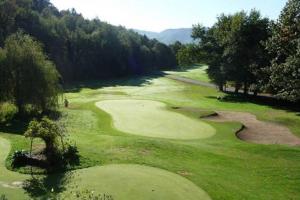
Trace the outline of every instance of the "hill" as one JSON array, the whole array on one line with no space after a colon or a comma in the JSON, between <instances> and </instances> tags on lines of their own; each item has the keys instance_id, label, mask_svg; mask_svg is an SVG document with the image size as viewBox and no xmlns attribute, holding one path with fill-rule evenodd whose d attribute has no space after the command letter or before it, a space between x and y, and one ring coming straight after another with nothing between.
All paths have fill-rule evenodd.
<instances>
[{"instance_id":1,"label":"hill","mask_svg":"<svg viewBox=\"0 0 300 200\"><path fill-rule=\"evenodd\" d=\"M191 43L193 42L193 40L191 36L192 32L192 28L182 28L178 29L168 29L161 32L155 32L139 30L133 30L140 34L145 35L150 38L152 39L156 39L161 42L167 44L171 44L177 41L179 41L184 44Z\"/></svg>"}]
</instances>

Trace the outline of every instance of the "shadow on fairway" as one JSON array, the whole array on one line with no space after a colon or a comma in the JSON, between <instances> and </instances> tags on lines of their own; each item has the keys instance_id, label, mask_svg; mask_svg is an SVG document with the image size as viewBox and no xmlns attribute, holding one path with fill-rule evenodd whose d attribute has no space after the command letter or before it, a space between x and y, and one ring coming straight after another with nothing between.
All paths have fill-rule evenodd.
<instances>
[{"instance_id":1,"label":"shadow on fairway","mask_svg":"<svg viewBox=\"0 0 300 200\"><path fill-rule=\"evenodd\" d=\"M67 84L64 87L65 92L73 92L71 93L80 92L81 88L98 89L104 87L128 86L141 86L147 84L149 84L152 79L154 79L165 76L167 74L162 71L158 71L153 73L144 75L136 76L125 77L117 79L110 79L98 80L82 82Z\"/></svg>"},{"instance_id":2,"label":"shadow on fairway","mask_svg":"<svg viewBox=\"0 0 300 200\"><path fill-rule=\"evenodd\" d=\"M225 96L223 98L219 99L215 96L207 96L206 98L218 100L221 102L238 103L251 103L271 107L275 109L280 109L293 112L299 112L297 115L300 116L300 104L296 102L292 102L276 99L275 97L269 96L255 96L251 95L237 94L229 92L227 92Z\"/></svg>"},{"instance_id":3,"label":"shadow on fairway","mask_svg":"<svg viewBox=\"0 0 300 200\"><path fill-rule=\"evenodd\" d=\"M34 199L56 199L57 195L65 191L66 189L66 185L72 180L73 174L72 172L66 172L68 173L54 174L43 176L31 176L31 178L26 180L24 184L23 188L30 197Z\"/></svg>"}]
</instances>

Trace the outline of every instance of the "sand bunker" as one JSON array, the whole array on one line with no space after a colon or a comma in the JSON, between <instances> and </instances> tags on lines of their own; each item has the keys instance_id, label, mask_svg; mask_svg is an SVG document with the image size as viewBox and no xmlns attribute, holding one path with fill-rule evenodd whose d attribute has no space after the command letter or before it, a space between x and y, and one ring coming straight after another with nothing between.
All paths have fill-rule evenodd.
<instances>
[{"instance_id":1,"label":"sand bunker","mask_svg":"<svg viewBox=\"0 0 300 200\"><path fill-rule=\"evenodd\" d=\"M232 121L240 122L246 127L238 133L237 132L237 137L243 140L255 143L264 144L279 144L295 146L296 145L300 145L300 138L299 138L292 134L290 130L286 127L275 123L261 121L257 120L256 116L252 114L248 113L240 112L221 111L217 112L218 116L207 117L206 119L219 122Z\"/></svg>"},{"instance_id":2,"label":"sand bunker","mask_svg":"<svg viewBox=\"0 0 300 200\"><path fill-rule=\"evenodd\" d=\"M208 138L215 134L215 129L208 124L199 120L190 118L178 113L167 110L165 104L157 101L143 100L107 100L96 103L96 106L108 113L112 116L114 126L120 130L132 134L150 137L174 139L185 139L183 140Z\"/></svg>"}]
</instances>

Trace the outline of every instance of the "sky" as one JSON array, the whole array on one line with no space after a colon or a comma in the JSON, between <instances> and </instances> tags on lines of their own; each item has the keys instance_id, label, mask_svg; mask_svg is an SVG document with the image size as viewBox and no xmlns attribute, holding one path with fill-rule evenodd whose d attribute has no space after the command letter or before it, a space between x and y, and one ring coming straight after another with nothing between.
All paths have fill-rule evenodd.
<instances>
[{"instance_id":1,"label":"sky","mask_svg":"<svg viewBox=\"0 0 300 200\"><path fill-rule=\"evenodd\" d=\"M91 19L97 17L102 21L104 21L114 25L121 25L127 28L131 28L149 31L159 32L171 28L188 28L195 24L199 23L205 26L210 26L214 24L218 15L222 13L229 14L242 10L249 11L254 8L260 10L263 16L269 17L272 19L277 19L287 0L49 0L60 10L62 10L74 8L86 18Z\"/></svg>"}]
</instances>

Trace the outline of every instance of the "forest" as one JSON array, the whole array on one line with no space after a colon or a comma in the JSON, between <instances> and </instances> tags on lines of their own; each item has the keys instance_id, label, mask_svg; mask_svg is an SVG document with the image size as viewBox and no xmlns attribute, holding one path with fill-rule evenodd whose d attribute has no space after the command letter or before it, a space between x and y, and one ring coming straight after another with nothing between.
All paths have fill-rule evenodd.
<instances>
[{"instance_id":1,"label":"forest","mask_svg":"<svg viewBox=\"0 0 300 200\"><path fill-rule=\"evenodd\" d=\"M175 56L167 45L161 43L156 40L151 40L144 36L138 34L121 26L117 27L101 21L97 19L90 20L86 19L80 14L73 9L62 11L61 12L47 0L0 0L0 47L4 46L6 38L11 34L20 31L29 35L42 44L44 50L46 55L56 66L58 71L61 75L61 81L65 82L69 82L126 76L135 74L142 74L154 70L171 68L176 65Z\"/></svg>"}]
</instances>

